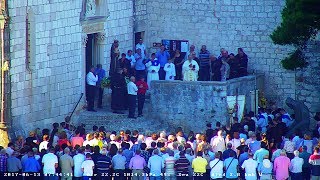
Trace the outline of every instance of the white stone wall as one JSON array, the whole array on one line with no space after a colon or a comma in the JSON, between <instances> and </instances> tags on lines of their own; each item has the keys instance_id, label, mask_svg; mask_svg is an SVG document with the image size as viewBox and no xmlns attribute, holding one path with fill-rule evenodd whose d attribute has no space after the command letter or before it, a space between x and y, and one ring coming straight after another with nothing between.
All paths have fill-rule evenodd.
<instances>
[{"instance_id":1,"label":"white stone wall","mask_svg":"<svg viewBox=\"0 0 320 180\"><path fill-rule=\"evenodd\" d=\"M265 93L269 98L283 101L287 97L295 97L294 82L295 73L283 69L280 64L280 60L288 53L289 47L283 47L274 45L269 37L270 34L281 21L281 11L284 4L284 0L221 0L217 1L213 0L192 0L184 1L182 0L172 1L168 4L166 0L151 0L147 2L147 22L146 35L148 39L148 47L151 47L153 42L161 42L162 39L168 39L189 40L190 44L196 45L197 51L203 45L207 45L207 49L218 57L220 48L226 48L231 53L237 53L237 47L243 47L249 58L249 69L252 73L254 69L258 73L265 73ZM156 51L152 47L149 51Z\"/></svg>"},{"instance_id":2,"label":"white stone wall","mask_svg":"<svg viewBox=\"0 0 320 180\"><path fill-rule=\"evenodd\" d=\"M133 0L108 0L108 7L110 14L109 18L108 18L105 29L107 35L107 39L105 41L106 44L105 49L105 59L103 67L109 71L110 65L110 49L112 44L114 40L115 39L119 40L119 44L120 53L127 53L127 50L132 49L133 45Z\"/></svg>"},{"instance_id":3,"label":"white stone wall","mask_svg":"<svg viewBox=\"0 0 320 180\"><path fill-rule=\"evenodd\" d=\"M75 103L80 96L82 83L80 82L81 74L81 28L79 22L79 17L81 9L81 5L78 1L60 0L50 1L46 0L38 1L29 1L28 8L34 12L35 24L35 44L31 46L36 48L30 50L35 53L35 59L30 59L31 65L31 72L27 71L25 62L26 54L26 1L12 0L9 3L9 10L11 21L11 41L11 68L10 72L12 79L12 89L11 93L12 103L12 120L13 130L18 134L22 134L37 127L51 127L52 122L62 122L64 118L73 108Z\"/></svg>"}]
</instances>

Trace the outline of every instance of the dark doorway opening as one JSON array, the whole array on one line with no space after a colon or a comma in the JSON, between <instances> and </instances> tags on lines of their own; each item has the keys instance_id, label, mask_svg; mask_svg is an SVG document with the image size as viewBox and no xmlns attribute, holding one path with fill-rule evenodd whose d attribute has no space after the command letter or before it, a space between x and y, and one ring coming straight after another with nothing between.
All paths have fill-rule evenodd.
<instances>
[{"instance_id":1,"label":"dark doorway opening","mask_svg":"<svg viewBox=\"0 0 320 180\"><path fill-rule=\"evenodd\" d=\"M88 37L86 45L86 67L85 72L86 70L86 76L87 74L90 70L93 65L93 60L94 56L93 58L94 52L94 40L95 42L94 34L89 34L87 35ZM85 81L86 86L85 87L86 91L85 89L86 98L88 97L87 84ZM85 80L86 82L86 77Z\"/></svg>"},{"instance_id":2,"label":"dark doorway opening","mask_svg":"<svg viewBox=\"0 0 320 180\"><path fill-rule=\"evenodd\" d=\"M135 35L135 45L138 44L140 39L142 38L144 41L144 36L145 32L143 31L141 32L136 32Z\"/></svg>"}]
</instances>

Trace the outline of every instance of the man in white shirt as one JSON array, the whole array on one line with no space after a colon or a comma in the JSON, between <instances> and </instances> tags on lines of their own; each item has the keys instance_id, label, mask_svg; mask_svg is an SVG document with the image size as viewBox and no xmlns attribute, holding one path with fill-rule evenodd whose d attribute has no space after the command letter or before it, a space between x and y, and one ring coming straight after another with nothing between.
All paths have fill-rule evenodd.
<instances>
[{"instance_id":1,"label":"man in white shirt","mask_svg":"<svg viewBox=\"0 0 320 180\"><path fill-rule=\"evenodd\" d=\"M47 177L51 177L55 176L56 170L56 169L58 166L58 159L56 155L54 153L55 151L53 147L51 147L49 151L49 153L45 154L42 159L43 169L43 174Z\"/></svg>"},{"instance_id":2,"label":"man in white shirt","mask_svg":"<svg viewBox=\"0 0 320 180\"><path fill-rule=\"evenodd\" d=\"M258 166L258 162L254 160L253 159L253 154L251 153L249 153L249 159L245 160L242 165L241 168L245 170L245 179L248 180L257 180L257 175L256 170Z\"/></svg>"},{"instance_id":3,"label":"man in white shirt","mask_svg":"<svg viewBox=\"0 0 320 180\"><path fill-rule=\"evenodd\" d=\"M140 37L139 42L136 46L136 50L139 49L141 49L142 58L145 59L146 59L146 53L147 55L146 51L146 47L143 43L143 39L141 38Z\"/></svg>"},{"instance_id":4,"label":"man in white shirt","mask_svg":"<svg viewBox=\"0 0 320 180\"><path fill-rule=\"evenodd\" d=\"M11 157L14 151L14 143L10 142L9 144L8 142L8 147L6 149L6 153L7 153L9 157Z\"/></svg>"},{"instance_id":5,"label":"man in white shirt","mask_svg":"<svg viewBox=\"0 0 320 180\"><path fill-rule=\"evenodd\" d=\"M130 82L127 84L128 98L129 113L128 118L131 118L136 119L135 115L136 101L137 97L137 93L138 89L135 83L135 78L133 75L130 79Z\"/></svg>"},{"instance_id":6,"label":"man in white shirt","mask_svg":"<svg viewBox=\"0 0 320 180\"><path fill-rule=\"evenodd\" d=\"M224 152L226 148L226 146L224 138L222 134L222 130L219 130L216 137L215 135L211 140L210 146L211 145L213 149L213 152L217 152L219 151Z\"/></svg>"},{"instance_id":7,"label":"man in white shirt","mask_svg":"<svg viewBox=\"0 0 320 180\"><path fill-rule=\"evenodd\" d=\"M79 148L78 150L78 154L73 157L74 165L74 174L73 174L75 178L81 178L83 174L82 170L81 169L82 164L85 160L85 155L83 153L84 149L83 151L83 148Z\"/></svg>"},{"instance_id":8,"label":"man in white shirt","mask_svg":"<svg viewBox=\"0 0 320 180\"><path fill-rule=\"evenodd\" d=\"M295 156L291 161L289 169L290 169L291 173L291 179L303 179L302 176L302 165L304 164L304 160L303 159L299 157L299 151L295 150L294 152L294 156Z\"/></svg>"},{"instance_id":9,"label":"man in white shirt","mask_svg":"<svg viewBox=\"0 0 320 180\"><path fill-rule=\"evenodd\" d=\"M128 50L127 53L126 58L130 61L131 67L129 71L130 74L133 74L136 62L136 60L133 54L133 51L132 50Z\"/></svg>"},{"instance_id":10,"label":"man in white shirt","mask_svg":"<svg viewBox=\"0 0 320 180\"><path fill-rule=\"evenodd\" d=\"M98 76L96 75L95 74L95 68L93 67L92 66L89 72L86 77L87 87L87 99L88 105L87 110L89 111L96 112L96 110L94 110L94 102L96 90L96 84L98 80Z\"/></svg>"},{"instance_id":11,"label":"man in white shirt","mask_svg":"<svg viewBox=\"0 0 320 180\"><path fill-rule=\"evenodd\" d=\"M86 160L82 163L81 167L83 174L83 179L87 179L90 180L93 175L94 163L92 159L91 160L91 155L92 154L88 153L86 155Z\"/></svg>"}]
</instances>

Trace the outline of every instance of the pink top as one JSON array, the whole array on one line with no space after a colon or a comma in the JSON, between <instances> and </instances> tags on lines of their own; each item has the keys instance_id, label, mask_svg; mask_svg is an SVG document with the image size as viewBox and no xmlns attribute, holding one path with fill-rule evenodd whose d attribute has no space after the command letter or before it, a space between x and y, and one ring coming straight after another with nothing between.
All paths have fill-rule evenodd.
<instances>
[{"instance_id":1,"label":"pink top","mask_svg":"<svg viewBox=\"0 0 320 180\"><path fill-rule=\"evenodd\" d=\"M80 145L80 147L82 147L84 140L82 137L72 137L71 139L71 143L72 147L75 147L76 145Z\"/></svg>"},{"instance_id":2,"label":"pink top","mask_svg":"<svg viewBox=\"0 0 320 180\"><path fill-rule=\"evenodd\" d=\"M284 156L280 156L276 158L274 162L274 171L276 175L276 179L279 180L287 180L285 179L289 178L289 174L290 160L288 157Z\"/></svg>"}]
</instances>

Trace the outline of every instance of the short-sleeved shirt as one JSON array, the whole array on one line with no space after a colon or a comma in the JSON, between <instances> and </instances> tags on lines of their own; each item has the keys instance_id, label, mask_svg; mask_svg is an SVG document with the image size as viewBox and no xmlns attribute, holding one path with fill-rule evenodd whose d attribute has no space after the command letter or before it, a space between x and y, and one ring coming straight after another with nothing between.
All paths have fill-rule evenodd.
<instances>
[{"instance_id":1,"label":"short-sleeved shirt","mask_svg":"<svg viewBox=\"0 0 320 180\"><path fill-rule=\"evenodd\" d=\"M58 159L56 155L52 153L47 153L49 154L45 154L42 159L42 163L44 164L43 169L43 173L46 174L55 174L56 170L55 172L55 164L58 163Z\"/></svg>"},{"instance_id":2,"label":"short-sleeved shirt","mask_svg":"<svg viewBox=\"0 0 320 180\"><path fill-rule=\"evenodd\" d=\"M241 167L241 168L245 169L246 180L253 179L251 180L255 180L257 179L257 175L256 171L258 164L259 163L251 158L248 158L250 159L244 161Z\"/></svg>"},{"instance_id":3,"label":"short-sleeved shirt","mask_svg":"<svg viewBox=\"0 0 320 180\"><path fill-rule=\"evenodd\" d=\"M86 160L82 163L81 168L83 168L83 176L93 176L93 172L94 162L91 160Z\"/></svg>"},{"instance_id":4,"label":"short-sleeved shirt","mask_svg":"<svg viewBox=\"0 0 320 180\"><path fill-rule=\"evenodd\" d=\"M210 176L212 179L216 179L223 178L223 161L222 161L218 159L215 159L210 162L211 173L210 171Z\"/></svg>"},{"instance_id":5,"label":"short-sleeved shirt","mask_svg":"<svg viewBox=\"0 0 320 180\"><path fill-rule=\"evenodd\" d=\"M225 175L226 178L234 179L238 178L237 169L238 164L238 160L232 157L230 157L224 160L224 166L226 170L227 168Z\"/></svg>"},{"instance_id":6,"label":"short-sleeved shirt","mask_svg":"<svg viewBox=\"0 0 320 180\"><path fill-rule=\"evenodd\" d=\"M207 160L201 157L198 157L194 159L192 163L192 168L193 168L195 173L205 173L206 171L206 167L208 163Z\"/></svg>"}]
</instances>

